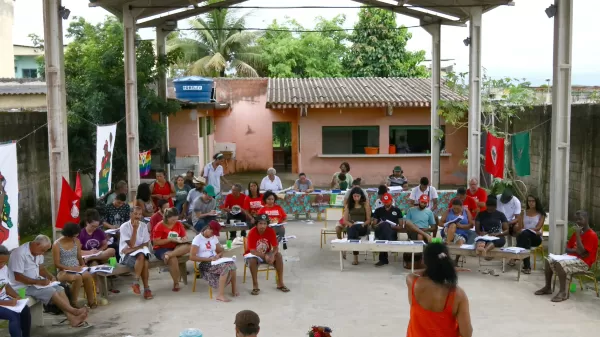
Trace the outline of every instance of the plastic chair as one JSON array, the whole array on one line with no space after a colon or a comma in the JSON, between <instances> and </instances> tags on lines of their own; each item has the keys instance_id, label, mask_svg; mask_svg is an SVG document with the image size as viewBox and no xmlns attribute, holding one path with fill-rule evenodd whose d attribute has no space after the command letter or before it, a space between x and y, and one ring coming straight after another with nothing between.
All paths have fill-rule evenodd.
<instances>
[{"instance_id":1,"label":"plastic chair","mask_svg":"<svg viewBox=\"0 0 600 337\"><path fill-rule=\"evenodd\" d=\"M583 283L583 279L589 280L593 282L595 290L597 297L600 297L600 291L598 285L598 281L596 278L595 274L600 268L599 266L600 262L599 260L600 256L600 251L599 249L596 258L596 260L592 266L588 271L582 272L574 273L570 275L567 280L567 298L571 297L570 296L570 289L573 278L574 277L578 278L581 290L584 291ZM558 275L554 274L552 289L553 293L555 288Z\"/></svg>"},{"instance_id":2,"label":"plastic chair","mask_svg":"<svg viewBox=\"0 0 600 337\"><path fill-rule=\"evenodd\" d=\"M533 270L536 270L537 254L539 252L541 256L541 261L544 261L545 256L545 252L543 246L543 241L539 246L531 249L530 251L533 255Z\"/></svg>"},{"instance_id":3,"label":"plastic chair","mask_svg":"<svg viewBox=\"0 0 600 337\"><path fill-rule=\"evenodd\" d=\"M195 261L194 262L194 279L193 283L192 292L194 292L196 291L196 287L197 279L200 278L201 278L202 274L200 270L199 269L198 263ZM211 300L213 297L212 286L211 288L209 284L209 296Z\"/></svg>"},{"instance_id":4,"label":"plastic chair","mask_svg":"<svg viewBox=\"0 0 600 337\"><path fill-rule=\"evenodd\" d=\"M266 280L269 280L269 272L272 270L276 270L270 265L266 264L266 268L259 268L262 267L260 266L265 264L264 262L263 264L259 264L258 273L262 272L266 272ZM244 262L243 281L244 284L246 280L246 275L248 267L245 261ZM244 236L243 243L243 251L246 252L246 239Z\"/></svg>"}]
</instances>

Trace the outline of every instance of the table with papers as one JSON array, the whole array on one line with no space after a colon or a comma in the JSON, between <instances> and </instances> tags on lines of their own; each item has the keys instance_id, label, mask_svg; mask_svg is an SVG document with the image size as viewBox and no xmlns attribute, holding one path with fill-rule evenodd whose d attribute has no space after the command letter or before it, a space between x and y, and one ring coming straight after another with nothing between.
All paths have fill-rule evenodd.
<instances>
[{"instance_id":1,"label":"table with papers","mask_svg":"<svg viewBox=\"0 0 600 337\"><path fill-rule=\"evenodd\" d=\"M507 247L503 248L495 248L491 250L486 255L493 258L502 258L502 272L505 273L505 259L513 259L519 261L517 268L518 275L517 276L517 281L519 281L521 272L522 262L524 258L530 257L530 251L522 248L516 247ZM455 255L478 257L481 261L481 256L479 256L474 248L475 245L465 245L459 246L447 245L450 254Z\"/></svg>"},{"instance_id":2,"label":"table with papers","mask_svg":"<svg viewBox=\"0 0 600 337\"><path fill-rule=\"evenodd\" d=\"M331 240L331 251L339 251L340 259L340 267L342 272L344 267L342 253L345 252L357 251L366 252L384 252L407 253L411 253L412 257L411 272L414 272L414 259L415 253L422 253L426 243L422 241L390 241L380 240L372 241L340 239Z\"/></svg>"}]
</instances>

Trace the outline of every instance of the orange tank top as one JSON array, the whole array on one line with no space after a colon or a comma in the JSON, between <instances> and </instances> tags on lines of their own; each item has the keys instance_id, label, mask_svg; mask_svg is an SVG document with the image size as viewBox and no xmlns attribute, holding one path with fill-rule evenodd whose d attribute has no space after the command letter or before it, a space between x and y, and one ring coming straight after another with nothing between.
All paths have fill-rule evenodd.
<instances>
[{"instance_id":1,"label":"orange tank top","mask_svg":"<svg viewBox=\"0 0 600 337\"><path fill-rule=\"evenodd\" d=\"M448 293L443 311L439 312L435 312L424 309L418 303L416 299L414 290L418 277L413 281L411 295L412 300L410 312L410 319L407 331L407 337L436 337L440 336L449 337L460 337L458 323L452 311L456 291L452 290Z\"/></svg>"}]
</instances>

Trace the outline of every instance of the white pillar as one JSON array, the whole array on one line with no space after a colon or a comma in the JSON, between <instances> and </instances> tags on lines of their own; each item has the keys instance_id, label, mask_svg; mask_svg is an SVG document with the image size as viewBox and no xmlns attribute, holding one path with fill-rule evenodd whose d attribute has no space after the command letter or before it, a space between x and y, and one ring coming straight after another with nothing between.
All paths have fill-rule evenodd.
<instances>
[{"instance_id":1,"label":"white pillar","mask_svg":"<svg viewBox=\"0 0 600 337\"><path fill-rule=\"evenodd\" d=\"M51 202L53 234L53 239L56 239L55 226L60 199L63 176L69 182L69 161L67 135L66 94L65 89L64 57L62 21L58 12L61 5L61 0L44 0L43 4L45 55L45 73L47 89L47 112L48 126Z\"/></svg>"},{"instance_id":2,"label":"white pillar","mask_svg":"<svg viewBox=\"0 0 600 337\"><path fill-rule=\"evenodd\" d=\"M552 95L551 159L550 184L549 229L550 233L549 240L549 252L559 254L564 251L567 238L569 179L569 162L571 109L571 81L572 59L572 34L573 0L554 0L558 9L554 19L554 51Z\"/></svg>"},{"instance_id":3,"label":"white pillar","mask_svg":"<svg viewBox=\"0 0 600 337\"><path fill-rule=\"evenodd\" d=\"M470 26L469 65L469 94L468 145L468 177L480 177L480 173L481 161L480 156L481 140L481 80L482 76L481 71L481 39L482 11L482 7L470 7Z\"/></svg>"},{"instance_id":4,"label":"white pillar","mask_svg":"<svg viewBox=\"0 0 600 337\"><path fill-rule=\"evenodd\" d=\"M0 53L0 78L16 78L18 74L15 74L14 52L13 39L13 21L14 15L13 0L0 0L0 48L3 52Z\"/></svg>"},{"instance_id":5,"label":"white pillar","mask_svg":"<svg viewBox=\"0 0 600 337\"><path fill-rule=\"evenodd\" d=\"M127 150L127 170L129 193L129 200L135 200L136 191L140 182L139 167L139 143L137 85L136 59L135 42L136 33L135 24L135 17L128 5L124 5L123 10L124 40L124 55L125 77L126 134Z\"/></svg>"},{"instance_id":6,"label":"white pillar","mask_svg":"<svg viewBox=\"0 0 600 337\"><path fill-rule=\"evenodd\" d=\"M169 33L164 26L156 27L156 54L159 59L166 56L166 38ZM162 67L163 70L158 72L157 87L157 93L160 98L166 101L167 99L167 79L166 68ZM161 122L165 124L165 130L166 130L164 146L166 151L163 155L169 156L169 142L168 115L161 113L160 118ZM168 179L172 178L171 177L171 172L170 171L171 165L167 164L165 168Z\"/></svg>"},{"instance_id":7,"label":"white pillar","mask_svg":"<svg viewBox=\"0 0 600 337\"><path fill-rule=\"evenodd\" d=\"M440 180L440 142L438 138L440 127L440 118L438 114L438 107L440 96L441 72L441 47L440 43L441 31L441 24L434 24L424 25L427 23L421 22L421 24L426 31L431 35L432 39L431 88L432 88L431 99L431 161L430 184L436 188L439 188Z\"/></svg>"}]
</instances>

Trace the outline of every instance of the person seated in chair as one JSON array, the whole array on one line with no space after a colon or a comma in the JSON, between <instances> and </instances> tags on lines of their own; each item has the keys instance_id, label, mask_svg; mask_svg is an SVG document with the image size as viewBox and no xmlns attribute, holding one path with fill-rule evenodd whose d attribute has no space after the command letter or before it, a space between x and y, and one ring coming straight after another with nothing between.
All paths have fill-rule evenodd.
<instances>
[{"instance_id":1,"label":"person seated in chair","mask_svg":"<svg viewBox=\"0 0 600 337\"><path fill-rule=\"evenodd\" d=\"M187 237L186 230L182 223L178 221L179 215L178 210L174 207L165 211L163 220L156 225L152 232L152 237L154 253L158 260L162 260L169 267L169 271L173 281L173 286L172 291L177 293L180 289L179 281L180 279L180 273L186 273L186 270L180 270L178 258L189 253L191 248Z\"/></svg>"},{"instance_id":2,"label":"person seated in chair","mask_svg":"<svg viewBox=\"0 0 600 337\"><path fill-rule=\"evenodd\" d=\"M305 173L300 173L298 178L295 182L293 187L294 191L308 193L314 192L314 188L312 182L307 178Z\"/></svg>"},{"instance_id":3,"label":"person seated in chair","mask_svg":"<svg viewBox=\"0 0 600 337\"><path fill-rule=\"evenodd\" d=\"M195 200L192 206L193 211L192 216L192 222L194 229L198 232L205 226L211 222L212 220L216 220L217 213L216 210L216 202L215 198L216 194L214 187L212 185L208 185L204 187L203 192L201 196Z\"/></svg>"},{"instance_id":4,"label":"person seated in chair","mask_svg":"<svg viewBox=\"0 0 600 337\"><path fill-rule=\"evenodd\" d=\"M428 207L430 200L428 195L422 194L419 198L419 202L417 206L410 208L407 213L405 218L407 223L412 223L423 232L424 232L428 235L421 235L423 234L413 230L408 230L408 236L410 240L422 240L429 242L432 236L434 237L437 232L437 223L434 214Z\"/></svg>"},{"instance_id":5,"label":"person seated in chair","mask_svg":"<svg viewBox=\"0 0 600 337\"><path fill-rule=\"evenodd\" d=\"M465 244L473 231L471 230L473 227L473 219L470 211L463 206L463 203L460 199L456 198L451 201L452 207L445 212L441 219L441 223L445 224L449 222L449 224L444 227L441 232L442 238L446 238L446 244L455 244L459 246Z\"/></svg>"},{"instance_id":6,"label":"person seated in chair","mask_svg":"<svg viewBox=\"0 0 600 337\"><path fill-rule=\"evenodd\" d=\"M552 302L561 302L567 300L567 284L567 280L571 280L573 274L587 272L596 261L598 250L598 235L590 228L589 221L589 216L586 211L580 210L575 213L576 221L575 230L568 242L566 246L566 255L572 257L558 260L551 257L547 257L545 263L545 283L544 287L534 293L540 295L552 294L551 282L554 274L558 275L559 283L559 292L552 298Z\"/></svg>"},{"instance_id":7,"label":"person seated in chair","mask_svg":"<svg viewBox=\"0 0 600 337\"><path fill-rule=\"evenodd\" d=\"M256 226L249 231L247 238L247 245L244 255L253 254L245 259L251 273L253 285L252 295L258 295L260 291L258 283L258 268L261 263L265 263L274 267L276 272L277 280L277 289L285 293L291 291L284 285L283 272L283 258L279 250L277 236L273 228L269 227L270 220L268 214L260 214L256 219Z\"/></svg>"},{"instance_id":8,"label":"person seated in chair","mask_svg":"<svg viewBox=\"0 0 600 337\"><path fill-rule=\"evenodd\" d=\"M231 189L231 193L226 196L224 204L221 206L221 210L226 213L226 223L230 224L235 220L246 223L251 229L254 220L250 214L248 209L245 209L246 199L246 195L242 193L242 186L239 184L234 184ZM232 240L236 238L236 231L230 231L230 239ZM246 230L241 230L241 236L244 237L246 236Z\"/></svg>"},{"instance_id":9,"label":"person seated in chair","mask_svg":"<svg viewBox=\"0 0 600 337\"><path fill-rule=\"evenodd\" d=\"M495 248L499 248L504 246L506 242L505 236L509 234L508 222L506 216L501 212L497 210L497 199L492 196L490 196L486 202L486 210L478 214L475 220L476 232L478 236L488 236L495 237L498 239L490 240L486 240L480 239L476 241L475 246L478 255L486 256L489 251Z\"/></svg>"}]
</instances>

